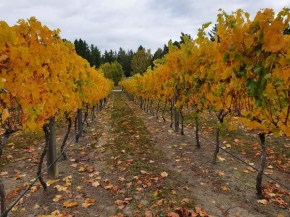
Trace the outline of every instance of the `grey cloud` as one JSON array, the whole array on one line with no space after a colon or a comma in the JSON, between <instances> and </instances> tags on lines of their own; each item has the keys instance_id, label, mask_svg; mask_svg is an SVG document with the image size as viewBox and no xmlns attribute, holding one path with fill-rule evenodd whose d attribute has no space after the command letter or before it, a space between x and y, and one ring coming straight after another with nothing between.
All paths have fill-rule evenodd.
<instances>
[{"instance_id":1,"label":"grey cloud","mask_svg":"<svg viewBox=\"0 0 290 217\"><path fill-rule=\"evenodd\" d=\"M85 40L90 44L98 46L102 51L111 49L118 50L120 46L125 49L131 49L136 50L139 45L149 48L153 51L167 43L169 39L178 40L181 32L187 33L194 37L203 23L211 21L215 24L218 9L223 8L228 14L239 8L241 8L253 15L261 8L271 7L276 11L280 10L285 6L290 7L290 0L273 1L269 0L205 0L201 1L193 0L100 0L52 0L48 1L44 0L1 0L0 11L1 9L0 20L6 21L10 25L15 24L18 19L22 18L26 19L32 16L34 16L51 29L60 28L62 37L72 41L77 38L81 38Z\"/></svg>"}]
</instances>

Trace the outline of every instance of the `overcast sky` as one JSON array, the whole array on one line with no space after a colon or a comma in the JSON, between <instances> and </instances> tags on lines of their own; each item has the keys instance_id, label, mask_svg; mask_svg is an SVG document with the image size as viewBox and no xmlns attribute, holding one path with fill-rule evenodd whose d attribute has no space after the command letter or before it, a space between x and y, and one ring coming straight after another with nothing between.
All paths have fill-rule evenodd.
<instances>
[{"instance_id":1,"label":"overcast sky","mask_svg":"<svg viewBox=\"0 0 290 217\"><path fill-rule=\"evenodd\" d=\"M61 37L73 41L77 38L81 38L87 41L87 43L96 45L101 51L113 49L118 51L119 47L126 49L130 49L137 50L138 46L141 45L153 51L167 43L169 39L178 40L182 32L190 34L194 39L198 29L202 24L210 21L215 22L219 7L223 9L229 14L239 8L250 13L252 18L260 8L273 8L276 12L280 11L283 7L290 7L290 0L1 0L0 7L0 20L6 21L9 25L13 25L20 19L25 19L34 16L51 29L61 28Z\"/></svg>"}]
</instances>

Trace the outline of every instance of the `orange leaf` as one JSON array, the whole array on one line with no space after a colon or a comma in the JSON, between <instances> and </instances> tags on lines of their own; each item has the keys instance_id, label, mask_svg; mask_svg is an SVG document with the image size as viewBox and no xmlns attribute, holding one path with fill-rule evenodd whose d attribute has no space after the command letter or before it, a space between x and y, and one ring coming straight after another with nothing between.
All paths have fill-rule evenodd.
<instances>
[{"instance_id":1,"label":"orange leaf","mask_svg":"<svg viewBox=\"0 0 290 217\"><path fill-rule=\"evenodd\" d=\"M64 202L63 205L65 207L70 208L68 207L73 207L78 205L78 202L71 202L68 200Z\"/></svg>"}]
</instances>

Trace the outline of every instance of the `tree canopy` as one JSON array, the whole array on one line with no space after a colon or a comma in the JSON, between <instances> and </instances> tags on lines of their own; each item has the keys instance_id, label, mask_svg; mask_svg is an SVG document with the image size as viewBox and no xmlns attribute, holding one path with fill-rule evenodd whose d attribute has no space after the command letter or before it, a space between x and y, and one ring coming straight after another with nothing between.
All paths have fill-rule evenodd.
<instances>
[{"instance_id":1,"label":"tree canopy","mask_svg":"<svg viewBox=\"0 0 290 217\"><path fill-rule=\"evenodd\" d=\"M115 61L112 63L107 62L101 65L99 69L104 73L104 77L109 79L113 80L114 84L114 85L118 85L119 81L124 77L124 73L121 64L116 61Z\"/></svg>"},{"instance_id":2,"label":"tree canopy","mask_svg":"<svg viewBox=\"0 0 290 217\"><path fill-rule=\"evenodd\" d=\"M143 74L147 69L149 65L150 67L152 57L150 49L146 51L142 46L140 46L137 52L134 56L131 63L131 69L132 67L131 75L139 74ZM142 48L144 49L141 49Z\"/></svg>"}]
</instances>

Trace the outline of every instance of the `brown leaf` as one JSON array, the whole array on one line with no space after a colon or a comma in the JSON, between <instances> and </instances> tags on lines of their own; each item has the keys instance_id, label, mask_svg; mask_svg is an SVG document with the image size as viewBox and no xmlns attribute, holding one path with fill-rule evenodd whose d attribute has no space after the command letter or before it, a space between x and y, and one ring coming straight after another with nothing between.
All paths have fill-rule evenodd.
<instances>
[{"instance_id":1,"label":"brown leaf","mask_svg":"<svg viewBox=\"0 0 290 217\"><path fill-rule=\"evenodd\" d=\"M70 166L75 168L79 165L76 163L72 164Z\"/></svg>"},{"instance_id":2,"label":"brown leaf","mask_svg":"<svg viewBox=\"0 0 290 217\"><path fill-rule=\"evenodd\" d=\"M165 199L162 199L157 201L157 205L160 206L163 204L163 200Z\"/></svg>"},{"instance_id":3,"label":"brown leaf","mask_svg":"<svg viewBox=\"0 0 290 217\"><path fill-rule=\"evenodd\" d=\"M188 204L189 203L189 199L185 198L184 199L183 198L181 202L184 206L184 204Z\"/></svg>"},{"instance_id":4,"label":"brown leaf","mask_svg":"<svg viewBox=\"0 0 290 217\"><path fill-rule=\"evenodd\" d=\"M121 177L120 178L119 176L118 181L122 182L125 181L125 178Z\"/></svg>"},{"instance_id":5,"label":"brown leaf","mask_svg":"<svg viewBox=\"0 0 290 217\"><path fill-rule=\"evenodd\" d=\"M124 201L120 200L117 200L114 202L116 205L120 205L124 204Z\"/></svg>"}]
</instances>

